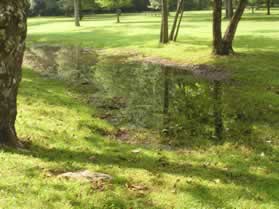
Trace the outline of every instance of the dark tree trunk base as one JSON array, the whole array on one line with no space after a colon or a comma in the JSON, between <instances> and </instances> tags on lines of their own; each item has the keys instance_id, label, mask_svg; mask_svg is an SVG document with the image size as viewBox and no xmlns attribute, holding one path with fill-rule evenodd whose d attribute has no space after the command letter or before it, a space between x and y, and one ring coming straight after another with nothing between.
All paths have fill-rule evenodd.
<instances>
[{"instance_id":1,"label":"dark tree trunk base","mask_svg":"<svg viewBox=\"0 0 279 209\"><path fill-rule=\"evenodd\" d=\"M19 140L16 135L14 131L10 128L11 129L0 130L0 145L2 145L14 147L23 148L23 145Z\"/></svg>"}]
</instances>

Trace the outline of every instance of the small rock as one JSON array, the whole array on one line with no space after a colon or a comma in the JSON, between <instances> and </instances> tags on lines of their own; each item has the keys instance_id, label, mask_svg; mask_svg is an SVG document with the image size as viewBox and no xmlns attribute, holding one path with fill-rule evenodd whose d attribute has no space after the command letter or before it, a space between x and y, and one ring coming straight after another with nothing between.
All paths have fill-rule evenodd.
<instances>
[{"instance_id":1,"label":"small rock","mask_svg":"<svg viewBox=\"0 0 279 209\"><path fill-rule=\"evenodd\" d=\"M112 176L108 175L109 174L99 173L91 172L87 170L83 170L85 171L70 172L64 173L57 176L61 178L66 178L80 180L92 181L105 180L111 180L113 179Z\"/></svg>"},{"instance_id":2,"label":"small rock","mask_svg":"<svg viewBox=\"0 0 279 209\"><path fill-rule=\"evenodd\" d=\"M141 152L141 150L139 149L135 149L131 151L132 153L137 154Z\"/></svg>"}]
</instances>

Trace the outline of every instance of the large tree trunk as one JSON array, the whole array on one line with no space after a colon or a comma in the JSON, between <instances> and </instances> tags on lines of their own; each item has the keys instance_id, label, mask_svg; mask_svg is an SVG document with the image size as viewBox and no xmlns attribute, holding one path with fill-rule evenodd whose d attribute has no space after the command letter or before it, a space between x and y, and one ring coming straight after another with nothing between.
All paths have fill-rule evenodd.
<instances>
[{"instance_id":1,"label":"large tree trunk","mask_svg":"<svg viewBox=\"0 0 279 209\"><path fill-rule=\"evenodd\" d=\"M13 146L20 146L21 144L18 140L15 128L15 122L17 114L17 96L19 84L21 80L21 69L25 47L26 30L27 28L26 19L27 13L28 1L24 0L1 0L0 3L0 69L0 143Z\"/></svg>"},{"instance_id":2,"label":"large tree trunk","mask_svg":"<svg viewBox=\"0 0 279 209\"><path fill-rule=\"evenodd\" d=\"M213 13L213 53L216 55L228 55L234 52L233 51L232 45L238 25L239 22L243 14L247 4L248 0L240 0L239 4L231 20L223 38L222 39L221 22L222 4L221 0L214 0Z\"/></svg>"},{"instance_id":3,"label":"large tree trunk","mask_svg":"<svg viewBox=\"0 0 279 209\"><path fill-rule=\"evenodd\" d=\"M213 5L213 53L216 54L221 54L222 52L223 45L222 40L221 20L222 18L222 0L214 0Z\"/></svg>"},{"instance_id":4,"label":"large tree trunk","mask_svg":"<svg viewBox=\"0 0 279 209\"><path fill-rule=\"evenodd\" d=\"M270 15L271 14L270 9L271 11L271 0L266 0L267 11L267 15Z\"/></svg>"},{"instance_id":5,"label":"large tree trunk","mask_svg":"<svg viewBox=\"0 0 279 209\"><path fill-rule=\"evenodd\" d=\"M162 9L161 13L162 11L162 17L161 28L160 41L162 43L168 43L169 39L168 34L168 0L161 0Z\"/></svg>"},{"instance_id":6,"label":"large tree trunk","mask_svg":"<svg viewBox=\"0 0 279 209\"><path fill-rule=\"evenodd\" d=\"M232 43L234 39L238 24L241 19L242 16L246 7L248 1L246 0L241 0L228 26L223 38L223 48L222 53L225 55L232 53L233 53Z\"/></svg>"},{"instance_id":7,"label":"large tree trunk","mask_svg":"<svg viewBox=\"0 0 279 209\"><path fill-rule=\"evenodd\" d=\"M79 27L80 25L80 0L74 0L74 10L75 22L75 26Z\"/></svg>"}]
</instances>

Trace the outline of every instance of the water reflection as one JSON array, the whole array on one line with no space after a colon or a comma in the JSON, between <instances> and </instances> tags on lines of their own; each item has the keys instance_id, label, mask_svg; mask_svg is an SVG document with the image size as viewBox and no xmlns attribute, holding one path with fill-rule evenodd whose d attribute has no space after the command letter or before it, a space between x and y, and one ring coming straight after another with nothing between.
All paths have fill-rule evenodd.
<instances>
[{"instance_id":1,"label":"water reflection","mask_svg":"<svg viewBox=\"0 0 279 209\"><path fill-rule=\"evenodd\" d=\"M36 46L38 47L27 48L25 55L25 64L30 66L34 69L39 71L43 74L49 76L61 79L69 80L74 81L79 81L83 83L86 83L90 81L91 73L91 67L95 65L97 59L97 55L94 50L81 48L78 46L74 46L65 48L57 46L58 47L41 45L43 46Z\"/></svg>"},{"instance_id":2,"label":"water reflection","mask_svg":"<svg viewBox=\"0 0 279 209\"><path fill-rule=\"evenodd\" d=\"M244 136L251 133L253 122L257 120L257 116L253 110L254 103L252 104L242 98L240 103L236 98L239 98L239 91L231 85L221 80L216 79L206 80L195 77L191 74L166 67L162 67L154 65L129 62L123 62L126 58L121 57L97 56L97 53L92 50L75 47L64 48L56 47L36 47L27 50L25 62L33 68L39 69L43 74L83 84L91 83L94 87L91 92L91 103L98 107L100 111L113 117L107 119L111 122L120 127L141 128L159 131L164 136L182 143L193 138L208 139L214 138L220 140L237 133Z\"/></svg>"}]
</instances>

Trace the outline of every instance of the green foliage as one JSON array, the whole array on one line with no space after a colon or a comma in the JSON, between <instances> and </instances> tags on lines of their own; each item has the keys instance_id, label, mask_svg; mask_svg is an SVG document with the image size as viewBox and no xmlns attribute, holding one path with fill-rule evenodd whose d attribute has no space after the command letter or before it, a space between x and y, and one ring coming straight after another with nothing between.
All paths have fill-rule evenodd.
<instances>
[{"instance_id":1,"label":"green foliage","mask_svg":"<svg viewBox=\"0 0 279 209\"><path fill-rule=\"evenodd\" d=\"M111 10L115 9L119 9L124 7L128 7L131 6L132 1L130 0L96 0L97 2L105 8L111 9Z\"/></svg>"},{"instance_id":2,"label":"green foliage","mask_svg":"<svg viewBox=\"0 0 279 209\"><path fill-rule=\"evenodd\" d=\"M150 3L149 8L156 10L159 10L161 7L161 0L150 0Z\"/></svg>"}]
</instances>

